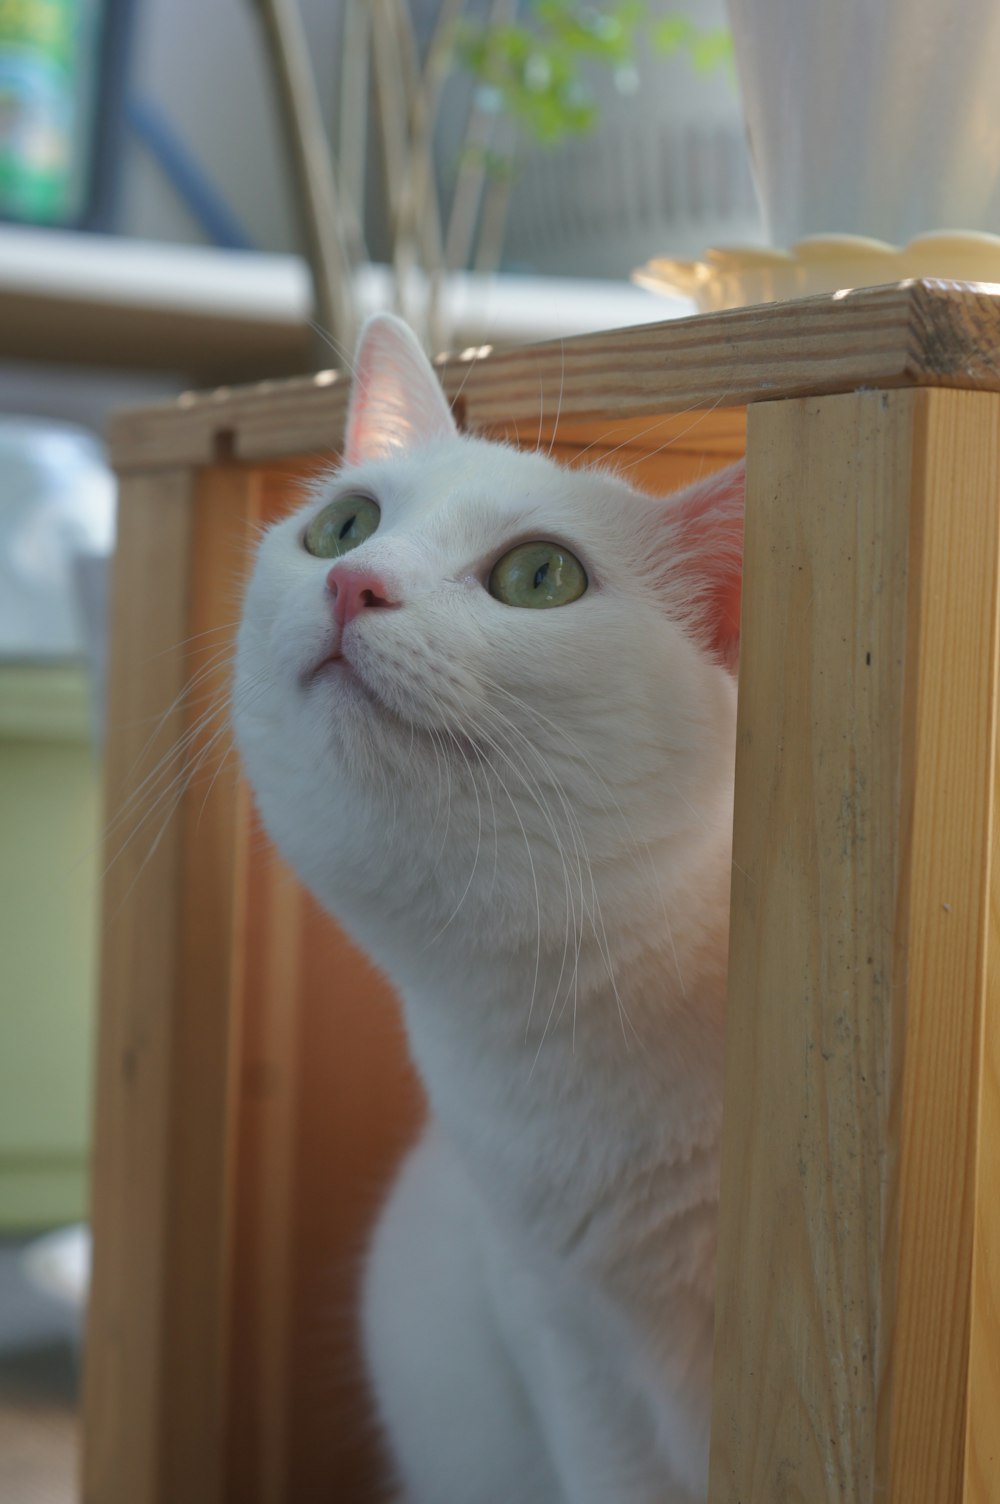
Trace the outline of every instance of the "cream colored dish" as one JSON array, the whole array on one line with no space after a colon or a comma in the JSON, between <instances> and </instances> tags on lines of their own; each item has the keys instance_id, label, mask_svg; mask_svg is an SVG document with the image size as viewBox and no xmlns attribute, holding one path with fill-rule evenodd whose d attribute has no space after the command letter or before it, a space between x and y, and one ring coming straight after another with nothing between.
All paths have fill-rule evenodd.
<instances>
[{"instance_id":1,"label":"cream colored dish","mask_svg":"<svg viewBox=\"0 0 1000 1504\"><path fill-rule=\"evenodd\" d=\"M632 281L657 293L692 298L700 313L918 278L1000 284L1000 235L967 231L938 231L919 235L902 247L862 236L830 235L805 237L786 251L764 247L712 248L698 261L654 258L633 273Z\"/></svg>"}]
</instances>

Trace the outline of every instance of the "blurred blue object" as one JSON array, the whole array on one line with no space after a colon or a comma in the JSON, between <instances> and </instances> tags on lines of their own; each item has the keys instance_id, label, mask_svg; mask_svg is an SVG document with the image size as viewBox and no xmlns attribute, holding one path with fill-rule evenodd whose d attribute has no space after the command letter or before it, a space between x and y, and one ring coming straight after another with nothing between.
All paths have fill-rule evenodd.
<instances>
[{"instance_id":1,"label":"blurred blue object","mask_svg":"<svg viewBox=\"0 0 1000 1504\"><path fill-rule=\"evenodd\" d=\"M102 653L103 602L92 580L84 600L77 579L89 560L107 561L114 543L115 483L97 440L84 429L40 419L0 417L0 659L38 659L94 658Z\"/></svg>"},{"instance_id":2,"label":"blurred blue object","mask_svg":"<svg viewBox=\"0 0 1000 1504\"><path fill-rule=\"evenodd\" d=\"M126 104L126 117L129 127L154 158L172 186L208 237L220 248L235 250L251 250L255 248L251 238L177 134L165 114L152 103L131 97Z\"/></svg>"}]
</instances>

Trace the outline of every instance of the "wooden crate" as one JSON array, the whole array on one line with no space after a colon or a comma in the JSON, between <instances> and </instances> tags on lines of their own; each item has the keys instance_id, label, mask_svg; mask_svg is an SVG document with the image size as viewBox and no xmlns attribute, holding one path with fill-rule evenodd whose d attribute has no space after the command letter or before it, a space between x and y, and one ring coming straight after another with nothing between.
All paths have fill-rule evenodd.
<instances>
[{"instance_id":1,"label":"wooden crate","mask_svg":"<svg viewBox=\"0 0 1000 1504\"><path fill-rule=\"evenodd\" d=\"M440 376L465 427L548 447L570 463L608 460L642 484L668 489L747 450L748 489L711 1485L711 1504L983 1504L1000 1499L1000 1032L997 959L1000 895L993 869L1000 585L1000 296L951 284L909 283L447 361ZM109 822L94 1192L95 1270L87 1354L84 1483L85 1504L326 1504L377 1499L378 1466L350 1315L365 1237L386 1180L422 1111L391 1000L374 972L312 904L261 836L228 747L223 710L201 725L197 713L225 694L228 649L256 528L294 503L298 479L332 458L344 423L346 380L324 372L313 378L210 393L120 418L112 439L122 492L114 606L107 785ZM174 808L172 750L185 735L206 766Z\"/></svg>"}]
</instances>

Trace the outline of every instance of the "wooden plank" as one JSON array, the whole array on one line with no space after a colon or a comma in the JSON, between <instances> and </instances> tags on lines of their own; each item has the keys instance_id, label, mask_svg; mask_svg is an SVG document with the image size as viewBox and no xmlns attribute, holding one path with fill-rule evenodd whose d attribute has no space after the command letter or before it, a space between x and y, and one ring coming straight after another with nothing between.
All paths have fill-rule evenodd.
<instances>
[{"instance_id":1,"label":"wooden plank","mask_svg":"<svg viewBox=\"0 0 1000 1504\"><path fill-rule=\"evenodd\" d=\"M959 283L907 282L570 338L500 353L476 352L440 362L442 382L470 430L552 429L556 422L605 424L673 412L742 406L759 399L854 390L860 386L931 385L1000 390L1000 295ZM247 460L322 451L341 442L348 383L346 376L328 370L309 378L183 396L173 404L121 414L110 427L114 461L118 469L209 463L221 453Z\"/></svg>"},{"instance_id":2,"label":"wooden plank","mask_svg":"<svg viewBox=\"0 0 1000 1504\"><path fill-rule=\"evenodd\" d=\"M551 452L554 458L572 468L599 463L620 474L630 485L653 494L665 496L732 462L738 455L713 452L701 456L689 450L669 449L661 453L623 448L602 456L588 446L579 447L556 444Z\"/></svg>"},{"instance_id":3,"label":"wooden plank","mask_svg":"<svg viewBox=\"0 0 1000 1504\"><path fill-rule=\"evenodd\" d=\"M235 1159L236 1190L230 1343L230 1408L226 1447L226 1485L223 1497L235 1504L279 1504L286 1499L289 1402L292 1390L289 1347L294 1160L294 1120L299 1089L300 993L303 961L300 918L303 895L295 879L266 844L257 826L252 832L244 948L244 966Z\"/></svg>"},{"instance_id":4,"label":"wooden plank","mask_svg":"<svg viewBox=\"0 0 1000 1504\"><path fill-rule=\"evenodd\" d=\"M258 829L252 835L240 1080L237 1219L234 1240L229 1429L224 1497L233 1504L309 1504L313 1501L374 1497L382 1468L362 1366L356 1315L364 1249L389 1176L420 1120L420 1099L393 1000L385 981L308 897Z\"/></svg>"},{"instance_id":5,"label":"wooden plank","mask_svg":"<svg viewBox=\"0 0 1000 1504\"><path fill-rule=\"evenodd\" d=\"M108 839L93 1206L95 1265L86 1362L84 1484L86 1504L166 1504L182 1496L192 1504L219 1504L227 1397L229 1201L234 995L242 957L233 941L238 925L245 860L245 798L224 759L228 646L235 618L231 571L217 571L215 560L245 558L247 509L255 479L238 466L200 479L169 472L128 480L122 489L115 580L108 752Z\"/></svg>"},{"instance_id":6,"label":"wooden plank","mask_svg":"<svg viewBox=\"0 0 1000 1504\"><path fill-rule=\"evenodd\" d=\"M97 1056L91 1218L94 1237L94 1266L89 1304L84 1393L83 1496L86 1504L152 1504L158 1499L159 1427L164 1340L162 1297L166 1275L167 1171L172 1058L171 1008L178 963L175 946L180 904L180 831L176 821L165 826L155 846L156 827L142 799L133 813L137 766L154 767L183 734L184 657L170 650L187 635L188 563L194 486L187 471L168 470L126 478L121 486L112 609L106 771L106 821L102 974Z\"/></svg>"},{"instance_id":7,"label":"wooden plank","mask_svg":"<svg viewBox=\"0 0 1000 1504\"><path fill-rule=\"evenodd\" d=\"M177 985L172 1004L172 1073L168 1171L167 1278L163 1294L165 1329L161 1474L162 1504L182 1497L189 1504L219 1504L224 1478L224 1447L228 1415L231 1265L239 1257L232 1236L238 1050L241 1038L249 848L249 800L231 746L228 709L232 654L242 581L248 572L259 488L258 478L240 467L227 465L199 474L190 553L187 671L191 691L185 700L189 774L182 806L183 844Z\"/></svg>"},{"instance_id":8,"label":"wooden plank","mask_svg":"<svg viewBox=\"0 0 1000 1504\"><path fill-rule=\"evenodd\" d=\"M638 418L622 418L606 424L594 419L577 421L559 419L558 423L543 423L541 437L542 443L555 437L558 443L583 448L631 449L635 451L656 452L665 448L700 455L716 454L734 459L745 453L746 435L746 414L743 408L719 407L714 409L703 408ZM507 435L509 428L500 430Z\"/></svg>"},{"instance_id":9,"label":"wooden plank","mask_svg":"<svg viewBox=\"0 0 1000 1504\"><path fill-rule=\"evenodd\" d=\"M1000 510L1000 399L988 395L936 391L860 394L761 406L750 411L747 533L738 743L731 954L711 1480L711 1504L834 1504L957 1504L962 1498L969 1373L977 1142L982 1065L980 1042L990 999L987 944L997 672L997 598ZM979 1189L979 1213L990 1249L997 1221Z\"/></svg>"},{"instance_id":10,"label":"wooden plank","mask_svg":"<svg viewBox=\"0 0 1000 1504\"><path fill-rule=\"evenodd\" d=\"M1000 1504L1000 1352L1000 1198L996 1192L1000 1184L1000 1003L1000 897L1000 759L998 759L993 794L991 849L994 862L990 871L987 943L987 1006L984 1012L980 1083L978 1157L975 1168L973 1246L968 1397L963 1504Z\"/></svg>"},{"instance_id":11,"label":"wooden plank","mask_svg":"<svg viewBox=\"0 0 1000 1504\"><path fill-rule=\"evenodd\" d=\"M906 1009L899 1154L898 1251L889 1465L894 1500L929 1504L961 1499L969 1405L974 1230L978 1219L1000 1232L995 1184L983 1186L977 1207L976 1178L985 1025L999 999L991 990L990 930L998 677L998 610L1000 606L1000 400L939 392L915 404L906 726L902 754L907 808L901 829L900 944L904 945Z\"/></svg>"},{"instance_id":12,"label":"wooden plank","mask_svg":"<svg viewBox=\"0 0 1000 1504\"><path fill-rule=\"evenodd\" d=\"M387 1472L364 1374L358 1320L361 1278L372 1227L402 1153L414 1138L423 1113L423 1099L409 1056L395 1000L384 978L314 903L305 901L301 913L302 976L295 1139L295 1184L289 1320L290 1386L287 1396L286 1504L386 1498Z\"/></svg>"}]
</instances>

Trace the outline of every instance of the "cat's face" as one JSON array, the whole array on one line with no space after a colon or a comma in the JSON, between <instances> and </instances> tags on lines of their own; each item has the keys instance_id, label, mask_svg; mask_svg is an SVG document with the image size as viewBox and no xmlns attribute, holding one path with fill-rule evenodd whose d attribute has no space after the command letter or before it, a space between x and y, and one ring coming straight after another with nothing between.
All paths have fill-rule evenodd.
<instances>
[{"instance_id":1,"label":"cat's face","mask_svg":"<svg viewBox=\"0 0 1000 1504\"><path fill-rule=\"evenodd\" d=\"M612 866L630 843L697 840L707 805L730 776L733 693L729 674L716 660L733 652L741 484L734 476L670 505L640 495L606 473L565 470L545 457L457 435L432 370L401 325L381 318L363 335L343 468L317 485L305 506L266 533L248 590L239 638L235 718L239 747L270 832L321 899L339 912L357 902L437 903L447 910L469 884L473 847L492 896L516 908L517 892L585 844L590 867Z\"/></svg>"}]
</instances>

